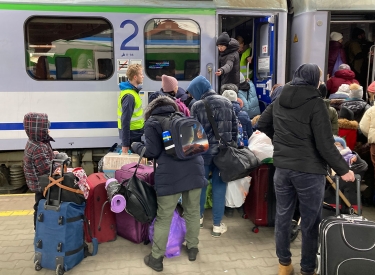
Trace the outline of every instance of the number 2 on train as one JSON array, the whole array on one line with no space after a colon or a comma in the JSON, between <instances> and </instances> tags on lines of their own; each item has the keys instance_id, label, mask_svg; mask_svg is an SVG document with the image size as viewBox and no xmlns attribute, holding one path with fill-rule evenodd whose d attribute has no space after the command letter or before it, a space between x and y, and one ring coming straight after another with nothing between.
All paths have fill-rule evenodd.
<instances>
[{"instance_id":1,"label":"number 2 on train","mask_svg":"<svg viewBox=\"0 0 375 275\"><path fill-rule=\"evenodd\" d=\"M132 39L136 37L138 33L138 29L139 29L137 24L132 20L126 20L121 23L120 28L124 28L125 26L129 24L133 26L134 28L134 32L123 41L121 45L120 50L139 50L139 47L137 46L126 46L126 44L132 40Z\"/></svg>"}]
</instances>

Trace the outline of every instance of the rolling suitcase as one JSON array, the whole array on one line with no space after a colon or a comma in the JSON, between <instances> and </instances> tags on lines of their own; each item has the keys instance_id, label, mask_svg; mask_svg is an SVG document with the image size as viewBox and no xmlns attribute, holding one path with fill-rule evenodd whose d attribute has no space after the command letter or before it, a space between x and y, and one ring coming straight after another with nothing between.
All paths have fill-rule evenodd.
<instances>
[{"instance_id":1,"label":"rolling suitcase","mask_svg":"<svg viewBox=\"0 0 375 275\"><path fill-rule=\"evenodd\" d=\"M250 187L249 192L245 200L244 206L245 218L249 219L253 222L255 226L252 230L253 232L257 233L259 230L258 226L274 226L275 222L276 206L276 199L274 191L273 177L275 172L275 167L271 164L263 164L250 173L251 178L251 183Z\"/></svg>"},{"instance_id":2,"label":"rolling suitcase","mask_svg":"<svg viewBox=\"0 0 375 275\"><path fill-rule=\"evenodd\" d=\"M360 185L360 176L356 175L358 215L340 215L339 210L339 196L338 192L339 188L336 189L336 216L323 219L319 227L319 249L317 257L318 267L317 274L328 275L347 275L356 274L367 275L374 274L375 266L375 222L367 221L361 214ZM339 181L339 177L336 177L336 186L339 187Z\"/></svg>"},{"instance_id":3,"label":"rolling suitcase","mask_svg":"<svg viewBox=\"0 0 375 275\"><path fill-rule=\"evenodd\" d=\"M98 242L102 243L116 240L117 235L116 228L116 218L115 213L112 212L110 208L110 204L108 203L107 192L105 188L106 181L108 180L104 173L95 173L88 176L87 181L90 188L89 195L86 204L85 214L89 222L93 235L93 237L97 238ZM91 242L90 234L86 234L86 241ZM85 226L85 233L87 233L87 229Z\"/></svg>"},{"instance_id":4,"label":"rolling suitcase","mask_svg":"<svg viewBox=\"0 0 375 275\"><path fill-rule=\"evenodd\" d=\"M97 253L98 245L96 238L92 238L93 248L93 254L89 253L84 239L85 203L79 204L72 202L62 202L62 188L59 188L56 199L51 199L51 189L48 189L46 199L40 200L38 207L34 245L35 251L34 258L35 270L39 271L43 268L56 270L56 274L62 275L66 271L71 269L78 264L88 255L94 255ZM88 228L89 235L91 233L90 227ZM52 162L51 169L51 176L53 164Z\"/></svg>"},{"instance_id":5,"label":"rolling suitcase","mask_svg":"<svg viewBox=\"0 0 375 275\"><path fill-rule=\"evenodd\" d=\"M117 234L122 237L126 239L135 243L148 243L149 241L148 233L150 224L148 223L141 223L135 220L134 217L128 214L125 210L120 213L117 213L116 216ZM126 184L126 181L130 179L133 175L137 165L137 163L133 163L122 166L121 169L115 171L115 178L119 183ZM143 180L152 185L154 185L154 167L140 164L137 171L137 177Z\"/></svg>"}]
</instances>

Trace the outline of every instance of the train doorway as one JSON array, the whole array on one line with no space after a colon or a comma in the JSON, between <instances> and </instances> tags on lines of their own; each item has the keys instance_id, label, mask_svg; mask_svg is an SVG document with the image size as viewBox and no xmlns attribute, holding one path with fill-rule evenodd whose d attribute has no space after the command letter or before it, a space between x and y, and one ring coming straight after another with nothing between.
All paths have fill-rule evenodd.
<instances>
[{"instance_id":1,"label":"train doorway","mask_svg":"<svg viewBox=\"0 0 375 275\"><path fill-rule=\"evenodd\" d=\"M217 36L223 32L227 32L231 38L237 39L240 44L240 69L243 75L254 84L256 89L259 100L265 102L265 106L270 103L270 92L272 87L276 81L276 69L277 65L276 56L277 49L276 34L276 15L262 16L253 16L226 14L219 14L218 20L219 26ZM221 84L219 82L219 90Z\"/></svg>"}]
</instances>

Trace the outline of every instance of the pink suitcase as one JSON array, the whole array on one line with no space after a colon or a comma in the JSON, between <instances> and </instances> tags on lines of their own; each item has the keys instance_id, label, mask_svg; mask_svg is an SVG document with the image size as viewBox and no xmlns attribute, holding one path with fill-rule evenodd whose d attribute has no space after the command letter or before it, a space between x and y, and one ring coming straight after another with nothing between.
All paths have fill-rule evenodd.
<instances>
[{"instance_id":1,"label":"pink suitcase","mask_svg":"<svg viewBox=\"0 0 375 275\"><path fill-rule=\"evenodd\" d=\"M137 243L148 243L149 241L148 233L149 229L149 223L143 224L137 221L129 214L124 210L123 212L116 214L117 234L122 237L132 242ZM115 171L115 177L118 182L126 184L126 180L129 180L133 175L136 169L137 163L131 163L121 167L121 169ZM154 169L152 166L148 166L140 164L137 171L137 177L153 185L154 185Z\"/></svg>"}]
</instances>

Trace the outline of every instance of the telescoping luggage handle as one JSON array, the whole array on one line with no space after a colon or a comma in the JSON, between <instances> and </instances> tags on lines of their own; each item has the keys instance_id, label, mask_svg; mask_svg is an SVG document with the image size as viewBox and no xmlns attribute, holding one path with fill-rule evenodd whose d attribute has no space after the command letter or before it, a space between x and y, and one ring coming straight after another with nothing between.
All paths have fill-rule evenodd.
<instances>
[{"instance_id":1,"label":"telescoping luggage handle","mask_svg":"<svg viewBox=\"0 0 375 275\"><path fill-rule=\"evenodd\" d=\"M356 174L355 177L355 179L357 187L357 201L358 211L357 209L358 216L361 216L362 212L361 205L361 197L360 188L361 178L360 176ZM336 216L338 216L340 215L339 204L339 183L340 177L336 175L335 177L336 183ZM351 214L353 214L353 209L352 207L350 215Z\"/></svg>"},{"instance_id":2,"label":"telescoping luggage handle","mask_svg":"<svg viewBox=\"0 0 375 275\"><path fill-rule=\"evenodd\" d=\"M137 171L141 161L142 161L142 159L146 150L146 147L143 147L143 148L140 155L138 162L136 166L136 168L134 172L133 177L136 176ZM154 172L156 167L155 159L153 162Z\"/></svg>"}]
</instances>

